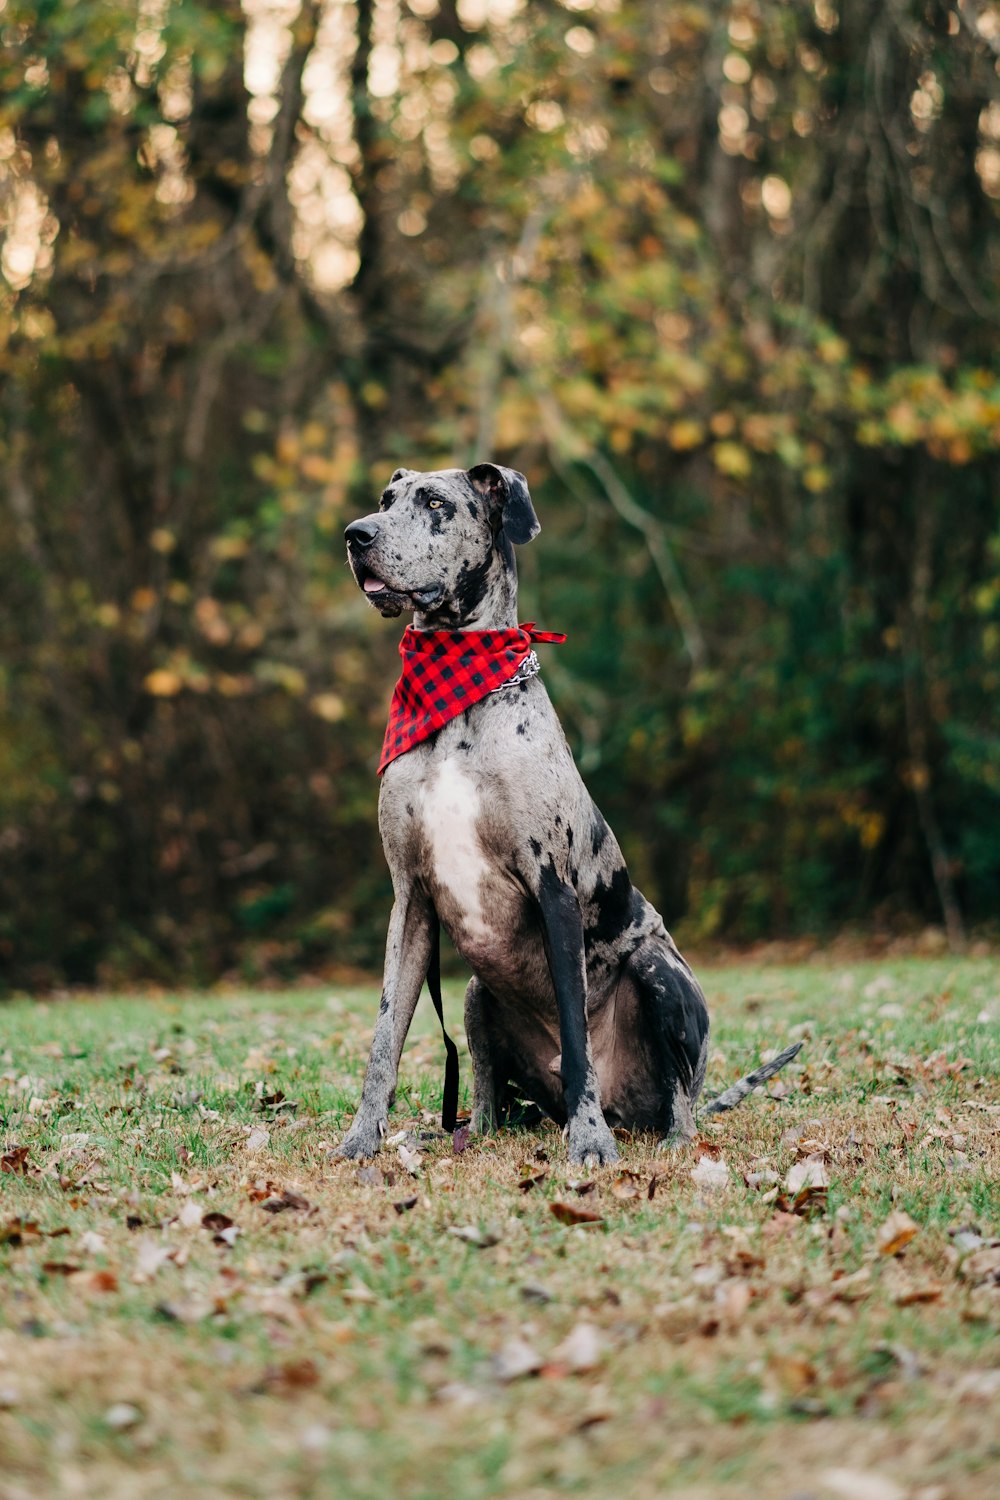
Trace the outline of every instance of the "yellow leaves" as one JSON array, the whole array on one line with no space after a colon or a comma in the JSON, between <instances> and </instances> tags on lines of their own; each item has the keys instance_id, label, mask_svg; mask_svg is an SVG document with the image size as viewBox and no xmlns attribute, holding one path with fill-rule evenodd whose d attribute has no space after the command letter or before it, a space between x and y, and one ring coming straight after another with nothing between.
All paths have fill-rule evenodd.
<instances>
[{"instance_id":1,"label":"yellow leaves","mask_svg":"<svg viewBox=\"0 0 1000 1500\"><path fill-rule=\"evenodd\" d=\"M167 698L175 696L181 692L184 685L183 680L177 672L166 668L152 670L144 679L143 686L147 692L156 697Z\"/></svg>"},{"instance_id":2,"label":"yellow leaves","mask_svg":"<svg viewBox=\"0 0 1000 1500\"><path fill-rule=\"evenodd\" d=\"M147 586L143 586L136 589L133 593L130 601L131 607L136 613L147 613L156 607L158 597L155 591Z\"/></svg>"},{"instance_id":3,"label":"yellow leaves","mask_svg":"<svg viewBox=\"0 0 1000 1500\"><path fill-rule=\"evenodd\" d=\"M164 527L158 527L151 533L150 544L153 550L162 555L167 555L176 548L176 537L170 530Z\"/></svg>"},{"instance_id":4,"label":"yellow leaves","mask_svg":"<svg viewBox=\"0 0 1000 1500\"><path fill-rule=\"evenodd\" d=\"M677 451L687 451L697 447L705 440L705 428L700 421L690 418L682 418L671 424L668 429L667 436L671 447Z\"/></svg>"},{"instance_id":5,"label":"yellow leaves","mask_svg":"<svg viewBox=\"0 0 1000 1500\"><path fill-rule=\"evenodd\" d=\"M250 550L250 544L247 538L236 535L222 535L214 538L210 544L210 550L213 557L220 562L234 561L244 558Z\"/></svg>"},{"instance_id":6,"label":"yellow leaves","mask_svg":"<svg viewBox=\"0 0 1000 1500\"><path fill-rule=\"evenodd\" d=\"M752 472L752 456L742 444L732 441L723 441L715 444L712 450L713 460L719 472L729 478L740 480L748 478Z\"/></svg>"},{"instance_id":7,"label":"yellow leaves","mask_svg":"<svg viewBox=\"0 0 1000 1500\"><path fill-rule=\"evenodd\" d=\"M337 694L333 692L324 692L313 696L310 700L310 707L317 716L327 722L332 723L337 722L343 718L346 711L344 700Z\"/></svg>"}]
</instances>

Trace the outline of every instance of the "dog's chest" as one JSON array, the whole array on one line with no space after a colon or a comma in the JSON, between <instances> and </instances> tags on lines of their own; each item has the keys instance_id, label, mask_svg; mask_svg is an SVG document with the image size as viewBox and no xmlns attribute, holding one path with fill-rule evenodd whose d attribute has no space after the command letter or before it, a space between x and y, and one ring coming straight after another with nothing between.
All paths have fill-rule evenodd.
<instances>
[{"instance_id":1,"label":"dog's chest","mask_svg":"<svg viewBox=\"0 0 1000 1500\"><path fill-rule=\"evenodd\" d=\"M467 755L415 754L408 767L401 766L392 784L384 786L379 815L390 865L401 865L420 879L431 895L442 922L461 951L470 959L492 949L515 917L514 907L520 906L524 895L512 886L487 844L495 836L498 808L482 778L469 767Z\"/></svg>"}]
</instances>

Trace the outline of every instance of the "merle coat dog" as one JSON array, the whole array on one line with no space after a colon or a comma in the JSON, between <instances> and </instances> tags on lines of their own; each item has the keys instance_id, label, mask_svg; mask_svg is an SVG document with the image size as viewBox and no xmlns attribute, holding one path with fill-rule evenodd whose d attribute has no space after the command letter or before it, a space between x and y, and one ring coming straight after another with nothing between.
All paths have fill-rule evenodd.
<instances>
[{"instance_id":1,"label":"merle coat dog","mask_svg":"<svg viewBox=\"0 0 1000 1500\"><path fill-rule=\"evenodd\" d=\"M618 1159L612 1127L655 1132L662 1140L690 1138L706 1067L710 1019L700 987L653 907L632 884L619 845L581 780L545 688L537 675L494 691L388 765L382 778L378 820L394 888L381 1001L358 1114L338 1151L349 1158L376 1154L386 1130L402 1048L430 961L438 919L473 972L465 1000L466 1033L474 1071L473 1131L495 1129L516 1099L528 1099L567 1129L570 1162L606 1164ZM416 630L487 630L517 626L517 583L513 544L526 544L540 530L524 475L492 464L428 473L396 470L376 512L347 527L348 557L358 585L384 617L414 608ZM710 1108L729 1108L791 1056L793 1049L735 1085Z\"/></svg>"}]
</instances>

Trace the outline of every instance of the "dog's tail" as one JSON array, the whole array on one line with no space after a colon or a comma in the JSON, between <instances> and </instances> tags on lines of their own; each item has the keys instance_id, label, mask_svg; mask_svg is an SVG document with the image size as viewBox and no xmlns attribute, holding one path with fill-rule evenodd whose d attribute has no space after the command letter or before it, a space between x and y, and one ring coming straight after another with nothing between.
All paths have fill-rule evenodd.
<instances>
[{"instance_id":1,"label":"dog's tail","mask_svg":"<svg viewBox=\"0 0 1000 1500\"><path fill-rule=\"evenodd\" d=\"M727 1111L736 1107L759 1086L778 1072L797 1055L804 1043L800 1040L785 1049L764 1065L741 1078L724 1092L701 1108L697 1113L704 1115Z\"/></svg>"}]
</instances>

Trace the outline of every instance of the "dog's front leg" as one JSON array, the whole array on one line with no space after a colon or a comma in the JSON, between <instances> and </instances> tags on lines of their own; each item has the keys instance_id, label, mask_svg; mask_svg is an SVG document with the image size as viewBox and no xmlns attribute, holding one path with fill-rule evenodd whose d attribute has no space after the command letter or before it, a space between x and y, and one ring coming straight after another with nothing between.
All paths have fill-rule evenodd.
<instances>
[{"instance_id":1,"label":"dog's front leg","mask_svg":"<svg viewBox=\"0 0 1000 1500\"><path fill-rule=\"evenodd\" d=\"M368 1157L376 1155L386 1132L388 1113L393 1101L403 1046L427 971L435 929L433 909L425 893L412 884L404 890L397 889L388 929L383 989L360 1102L354 1122L337 1150L338 1155L351 1158Z\"/></svg>"},{"instance_id":2,"label":"dog's front leg","mask_svg":"<svg viewBox=\"0 0 1000 1500\"><path fill-rule=\"evenodd\" d=\"M561 1068L567 1112L570 1162L577 1165L608 1164L618 1160L617 1146L602 1113L599 1086L592 1058L586 1016L587 984L582 914L575 891L558 877L551 865L541 873L538 898L542 919L543 939L558 1008L561 1048Z\"/></svg>"}]
</instances>

